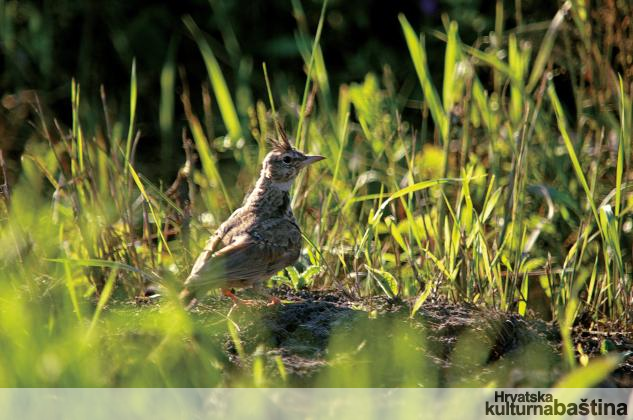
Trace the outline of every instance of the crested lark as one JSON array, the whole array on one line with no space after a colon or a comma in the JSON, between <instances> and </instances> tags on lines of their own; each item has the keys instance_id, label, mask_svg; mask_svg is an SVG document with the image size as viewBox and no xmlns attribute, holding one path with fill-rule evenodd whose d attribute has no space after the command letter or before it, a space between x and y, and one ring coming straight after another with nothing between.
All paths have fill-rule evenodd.
<instances>
[{"instance_id":1,"label":"crested lark","mask_svg":"<svg viewBox=\"0 0 633 420\"><path fill-rule=\"evenodd\" d=\"M229 296L234 302L238 301L229 289L235 287L248 287L263 282L279 271L295 262L299 258L301 247L301 232L292 212L289 191L292 184L301 169L325 158L321 156L309 156L293 148L283 130L279 130L281 139L272 140L273 150L265 157L259 178L253 190L245 200L242 207L238 209L222 224L208 241L204 249L197 259L189 276L185 282L185 288L181 294L181 300L191 308L195 305L202 293L214 288L222 288L224 295Z\"/></svg>"}]
</instances>

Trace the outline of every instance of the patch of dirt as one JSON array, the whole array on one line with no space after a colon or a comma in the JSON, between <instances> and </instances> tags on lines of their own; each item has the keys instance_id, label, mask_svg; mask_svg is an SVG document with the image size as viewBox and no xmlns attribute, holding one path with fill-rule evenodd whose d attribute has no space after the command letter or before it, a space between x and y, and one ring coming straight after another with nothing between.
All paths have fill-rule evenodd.
<instances>
[{"instance_id":1,"label":"patch of dirt","mask_svg":"<svg viewBox=\"0 0 633 420\"><path fill-rule=\"evenodd\" d=\"M609 379L601 385L605 387L614 387L633 388L633 333L629 332L602 330L588 330L579 326L573 330L573 340L576 348L580 347L584 353L591 357L599 356L605 352L616 352L623 353L628 355L620 365L611 375Z\"/></svg>"},{"instance_id":2,"label":"patch of dirt","mask_svg":"<svg viewBox=\"0 0 633 420\"><path fill-rule=\"evenodd\" d=\"M269 307L239 309L230 315L240 327L240 338L248 360L240 360L233 341L227 334L224 347L230 359L236 367L250 366L255 357L264 357L267 377L281 377L278 360L282 361L289 386L316 386L323 377L329 378L328 386L354 386L355 382L347 376L357 373L371 383L357 383L363 386L402 386L404 377L411 374L406 366L426 366L421 381L403 382L415 386L480 386L492 383L500 387L545 387L554 384L563 374L560 338L557 327L551 323L496 311L485 310L473 305L442 302L426 302L412 319L408 302L391 302L381 297L354 301L340 292L297 291L285 288L274 290L274 294L286 303ZM625 351L633 349L631 336L577 330L573 337L587 355L594 356L605 350ZM629 358L601 386L633 386L633 359ZM227 300L211 301L212 306L231 307ZM198 313L202 317L210 306L204 306Z\"/></svg>"}]
</instances>

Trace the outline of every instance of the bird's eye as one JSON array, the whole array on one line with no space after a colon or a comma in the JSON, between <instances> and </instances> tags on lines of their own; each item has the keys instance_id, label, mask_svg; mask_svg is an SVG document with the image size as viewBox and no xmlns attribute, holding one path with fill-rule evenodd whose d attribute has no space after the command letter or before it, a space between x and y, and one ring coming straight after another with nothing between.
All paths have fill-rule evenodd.
<instances>
[{"instance_id":1,"label":"bird's eye","mask_svg":"<svg viewBox=\"0 0 633 420\"><path fill-rule=\"evenodd\" d=\"M282 160L284 163L288 164L292 161L291 160L290 156L284 156Z\"/></svg>"}]
</instances>

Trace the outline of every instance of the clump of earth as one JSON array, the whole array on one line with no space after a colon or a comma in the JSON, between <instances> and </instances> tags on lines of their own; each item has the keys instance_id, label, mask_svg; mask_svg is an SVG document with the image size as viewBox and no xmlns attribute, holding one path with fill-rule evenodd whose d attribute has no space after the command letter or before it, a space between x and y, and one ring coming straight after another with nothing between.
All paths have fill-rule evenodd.
<instances>
[{"instance_id":1,"label":"clump of earth","mask_svg":"<svg viewBox=\"0 0 633 420\"><path fill-rule=\"evenodd\" d=\"M231 373L250 371L256 359L263 363L265 377L282 386L356 386L379 387L416 386L442 387L448 386L545 387L554 385L565 373L561 352L561 338L556 325L538 319L484 309L473 305L429 300L411 317L412 302L392 301L381 297L354 299L341 292L297 291L279 287L272 292L285 303L279 305L231 308L231 301L221 298L208 298L192 314L198 321L219 313L227 314L239 329L241 356L232 337L228 333L222 338L224 352L235 372L227 372L226 385L232 385ZM598 357L607 347L613 351L624 352L633 349L633 337L624 332L589 331L579 327L572 333L578 357ZM633 358L628 357L610 376L597 386L606 387L633 387Z\"/></svg>"}]
</instances>

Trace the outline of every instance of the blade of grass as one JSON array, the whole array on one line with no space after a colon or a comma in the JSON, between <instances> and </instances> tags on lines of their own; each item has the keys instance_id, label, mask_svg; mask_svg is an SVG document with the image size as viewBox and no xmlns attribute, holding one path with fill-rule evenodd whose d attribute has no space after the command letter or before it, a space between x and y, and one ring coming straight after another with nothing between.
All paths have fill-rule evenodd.
<instances>
[{"instance_id":1,"label":"blade of grass","mask_svg":"<svg viewBox=\"0 0 633 420\"><path fill-rule=\"evenodd\" d=\"M319 21L317 27L317 29L313 43L310 58L308 65L306 79L300 111L295 140L299 149L302 145L302 132L305 116L306 107L309 94L312 70L314 66L315 59L320 41L328 0L323 0Z\"/></svg>"},{"instance_id":2,"label":"blade of grass","mask_svg":"<svg viewBox=\"0 0 633 420\"><path fill-rule=\"evenodd\" d=\"M614 212L616 218L619 222L621 203L621 191L624 163L624 143L627 136L625 125L625 96L626 94L624 90L623 81L621 76L619 76L619 93L620 99L619 103L620 119L620 125L621 129L620 136L618 140L618 149L616 171L616 181L615 204L615 208Z\"/></svg>"},{"instance_id":3,"label":"blade of grass","mask_svg":"<svg viewBox=\"0 0 633 420\"><path fill-rule=\"evenodd\" d=\"M140 274L149 279L154 280L161 280L158 276L127 264L115 261L92 259L82 259L60 258L46 258L45 261L57 263L81 266L86 267L98 267L129 271L135 273Z\"/></svg>"},{"instance_id":4,"label":"blade of grass","mask_svg":"<svg viewBox=\"0 0 633 420\"><path fill-rule=\"evenodd\" d=\"M242 137L242 131L241 126L235 106L221 69L213 52L207 41L192 17L187 15L183 17L183 22L197 43L204 60L205 64L220 111L223 121L230 137L234 142Z\"/></svg>"},{"instance_id":5,"label":"blade of grass","mask_svg":"<svg viewBox=\"0 0 633 420\"><path fill-rule=\"evenodd\" d=\"M373 218L373 222L377 222L381 218L383 213L386 208L392 201L396 199L407 195L413 192L422 190L427 189L433 186L443 185L443 184L456 182L460 182L463 180L460 178L443 178L441 179L429 180L420 182L399 190L391 195L388 199L383 202L375 214Z\"/></svg>"},{"instance_id":6,"label":"blade of grass","mask_svg":"<svg viewBox=\"0 0 633 420\"><path fill-rule=\"evenodd\" d=\"M272 112L273 118L277 123L277 118L278 118L275 106L270 82L267 69L266 62L262 63L262 64L267 92L270 106ZM282 136L280 130L280 125L276 123L274 124L278 137L281 138Z\"/></svg>"},{"instance_id":7,"label":"blade of grass","mask_svg":"<svg viewBox=\"0 0 633 420\"><path fill-rule=\"evenodd\" d=\"M77 158L79 165L79 170L82 174L84 171L84 143L79 120L80 87L78 83L72 78L71 89L72 111L72 133L77 145Z\"/></svg>"},{"instance_id":8,"label":"blade of grass","mask_svg":"<svg viewBox=\"0 0 633 420\"><path fill-rule=\"evenodd\" d=\"M596 223L600 228L600 220L598 212L594 202L592 194L579 161L576 154L575 149L568 131L564 113L561 104L554 88L553 84L549 82L547 90L554 109L559 129L572 164L573 168L580 183L586 194L586 198L591 208ZM600 234L603 234L602 229Z\"/></svg>"},{"instance_id":9,"label":"blade of grass","mask_svg":"<svg viewBox=\"0 0 633 420\"><path fill-rule=\"evenodd\" d=\"M426 51L424 47L423 40L418 39L416 34L404 15L400 14L399 17L400 23L403 30L406 42L417 74L422 87L424 96L434 121L437 125L443 144L448 141L449 122L444 108L433 84L428 67Z\"/></svg>"},{"instance_id":10,"label":"blade of grass","mask_svg":"<svg viewBox=\"0 0 633 420\"><path fill-rule=\"evenodd\" d=\"M347 134L349 118L349 112L346 118L344 124L341 136L338 147L338 153L335 166L334 172L330 183L330 187L326 201L323 213L323 220L327 221L328 211L329 213L332 197L335 189L334 187L338 180L343 154L346 144L348 135Z\"/></svg>"},{"instance_id":11,"label":"blade of grass","mask_svg":"<svg viewBox=\"0 0 633 420\"><path fill-rule=\"evenodd\" d=\"M113 291L114 287L115 280L118 273L118 269L113 269L110 274L102 290L94 313L87 333L87 337L91 336L98 321L101 313L110 298Z\"/></svg>"},{"instance_id":12,"label":"blade of grass","mask_svg":"<svg viewBox=\"0 0 633 420\"><path fill-rule=\"evenodd\" d=\"M163 166L167 165L172 158L175 151L175 142L173 138L174 134L175 87L176 71L175 57L178 42L176 38L171 39L167 52L166 59L161 71L160 81L159 125L161 133L161 160Z\"/></svg>"},{"instance_id":13,"label":"blade of grass","mask_svg":"<svg viewBox=\"0 0 633 420\"><path fill-rule=\"evenodd\" d=\"M555 42L557 33L566 15L572 6L571 1L566 1L556 14L551 22L542 42L541 46L537 55L529 77L526 89L527 92L532 92L534 88L538 85L544 70L547 63L552 57L551 53Z\"/></svg>"},{"instance_id":14,"label":"blade of grass","mask_svg":"<svg viewBox=\"0 0 633 420\"><path fill-rule=\"evenodd\" d=\"M71 271L69 261L59 261L63 264L64 272L65 282L71 301L73 307L73 311L80 322L82 321L82 316L79 304L77 297L77 292L75 288L75 284L73 276ZM63 222L60 226L60 237L63 227Z\"/></svg>"},{"instance_id":15,"label":"blade of grass","mask_svg":"<svg viewBox=\"0 0 633 420\"><path fill-rule=\"evenodd\" d=\"M510 90L510 118L514 127L518 127L524 116L524 104L525 98L523 82L524 74L527 68L527 64L528 56L526 52L522 51L515 35L511 34L509 37L508 54L508 59L511 71L514 77Z\"/></svg>"},{"instance_id":16,"label":"blade of grass","mask_svg":"<svg viewBox=\"0 0 633 420\"><path fill-rule=\"evenodd\" d=\"M560 388L563 393L565 389L574 388L589 388L594 387L607 377L612 371L616 369L624 357L618 354L611 354L593 360L585 367L578 368L573 370L561 379L555 384L555 388Z\"/></svg>"},{"instance_id":17,"label":"blade of grass","mask_svg":"<svg viewBox=\"0 0 633 420\"><path fill-rule=\"evenodd\" d=\"M365 230L365 232L357 248L358 252L363 249L369 238L370 232L381 219L384 212L388 205L394 200L407 195L413 192L423 190L431 187L440 185L451 182L458 182L462 180L458 179L437 179L433 180L423 181L409 186L394 193L386 200L382 203L378 209L369 220L369 224Z\"/></svg>"},{"instance_id":18,"label":"blade of grass","mask_svg":"<svg viewBox=\"0 0 633 420\"><path fill-rule=\"evenodd\" d=\"M227 321L227 325L229 332L231 338L235 347L237 353L240 358L240 360L245 361L246 359L246 353L244 349L243 345L239 336L237 324L229 318Z\"/></svg>"},{"instance_id":19,"label":"blade of grass","mask_svg":"<svg viewBox=\"0 0 633 420\"><path fill-rule=\"evenodd\" d=\"M130 161L130 157L132 148L134 133L134 127L136 111L137 99L137 85L136 66L136 62L133 58L131 71L130 92L130 111L128 132L127 136L125 152L125 161L126 165L124 171L127 176L128 170L128 165Z\"/></svg>"},{"instance_id":20,"label":"blade of grass","mask_svg":"<svg viewBox=\"0 0 633 420\"><path fill-rule=\"evenodd\" d=\"M160 219L157 215L155 211L154 207L144 187L144 186L137 173L130 163L128 163L129 169L134 181L142 195L148 205L151 214L156 226L157 232L165 248L169 255L173 258L170 248L163 234L162 229L162 224ZM160 253L158 256L159 262L160 262L161 257Z\"/></svg>"},{"instance_id":21,"label":"blade of grass","mask_svg":"<svg viewBox=\"0 0 633 420\"><path fill-rule=\"evenodd\" d=\"M457 65L460 54L457 35L458 31L458 24L454 21L450 23L448 32L445 56L443 88L443 101L445 109L450 109L454 103L455 89L454 90Z\"/></svg>"},{"instance_id":22,"label":"blade of grass","mask_svg":"<svg viewBox=\"0 0 633 420\"><path fill-rule=\"evenodd\" d=\"M201 125L197 117L192 113L188 106L185 106L185 111L199 156L201 161L203 170L207 179L215 181L220 186L225 200L231 212L233 211L233 205L216 163L215 157L212 153ZM211 204L209 199L208 205Z\"/></svg>"}]
</instances>

